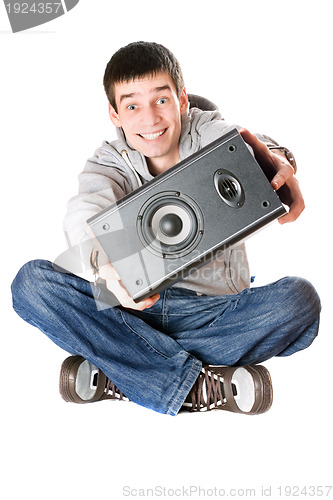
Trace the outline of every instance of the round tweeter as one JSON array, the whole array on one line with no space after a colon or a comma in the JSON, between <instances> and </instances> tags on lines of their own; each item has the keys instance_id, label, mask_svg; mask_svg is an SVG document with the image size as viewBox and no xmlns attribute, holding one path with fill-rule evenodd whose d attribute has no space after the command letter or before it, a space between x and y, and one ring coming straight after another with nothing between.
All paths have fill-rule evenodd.
<instances>
[{"instance_id":1,"label":"round tweeter","mask_svg":"<svg viewBox=\"0 0 333 500\"><path fill-rule=\"evenodd\" d=\"M244 190L240 182L235 175L229 171L222 169L220 169L214 173L214 184L217 191L219 195L226 204L232 207L237 208L242 207L245 201L245 197Z\"/></svg>"},{"instance_id":2,"label":"round tweeter","mask_svg":"<svg viewBox=\"0 0 333 500\"><path fill-rule=\"evenodd\" d=\"M178 258L190 252L198 245L203 233L203 218L200 209L196 203L188 196L178 192L162 192L148 199L140 209L137 220L137 228L141 241L146 248L156 255L165 258Z\"/></svg>"}]
</instances>

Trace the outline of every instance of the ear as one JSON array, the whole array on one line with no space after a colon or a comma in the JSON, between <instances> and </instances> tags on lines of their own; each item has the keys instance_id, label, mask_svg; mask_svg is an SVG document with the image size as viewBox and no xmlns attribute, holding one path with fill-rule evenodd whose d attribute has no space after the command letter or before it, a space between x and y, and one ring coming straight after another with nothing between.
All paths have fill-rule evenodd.
<instances>
[{"instance_id":1,"label":"ear","mask_svg":"<svg viewBox=\"0 0 333 500\"><path fill-rule=\"evenodd\" d=\"M118 115L116 111L110 103L110 102L108 103L109 115L111 120L114 126L119 127L121 127L120 120Z\"/></svg>"},{"instance_id":2,"label":"ear","mask_svg":"<svg viewBox=\"0 0 333 500\"><path fill-rule=\"evenodd\" d=\"M182 115L186 113L188 109L189 103L188 98L185 87L184 87L181 94L179 99L180 107L180 114Z\"/></svg>"}]
</instances>

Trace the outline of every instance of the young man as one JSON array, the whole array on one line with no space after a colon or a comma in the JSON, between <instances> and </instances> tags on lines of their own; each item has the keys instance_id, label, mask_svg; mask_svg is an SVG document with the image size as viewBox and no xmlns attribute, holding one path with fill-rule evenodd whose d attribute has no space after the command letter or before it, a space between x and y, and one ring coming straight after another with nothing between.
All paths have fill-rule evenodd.
<instances>
[{"instance_id":1,"label":"young man","mask_svg":"<svg viewBox=\"0 0 333 500\"><path fill-rule=\"evenodd\" d=\"M14 308L23 319L36 326L58 345L74 355L66 359L61 367L60 392L66 401L85 403L106 399L128 399L158 412L175 415L183 408L199 410L216 408L246 414L258 414L267 411L272 403L272 385L267 369L258 364L274 356L287 356L309 346L318 333L320 301L312 285L301 278L285 278L264 287L251 288L244 243L227 250L218 258L163 292L137 303L131 299L115 270L101 250L90 247L91 238L86 221L90 217L221 136L230 128L216 111L203 111L195 107L190 109L179 64L170 51L159 44L140 42L128 45L114 54L105 70L104 85L109 101L109 112L112 123L117 127L118 139L112 143L104 142L87 164L80 176L79 194L69 201L65 229L71 245L82 247L82 260L90 261L106 284L106 288L98 284L95 289L89 282L73 274L62 271L48 261L33 261L22 267L12 285ZM261 136L262 141L243 128L241 133L284 201L291 209L279 222L290 222L296 219L304 208L304 202L292 167L280 150L270 151L264 142L274 147L267 138ZM118 300L116 307L96 308L95 300L108 303L111 297Z\"/></svg>"}]
</instances>

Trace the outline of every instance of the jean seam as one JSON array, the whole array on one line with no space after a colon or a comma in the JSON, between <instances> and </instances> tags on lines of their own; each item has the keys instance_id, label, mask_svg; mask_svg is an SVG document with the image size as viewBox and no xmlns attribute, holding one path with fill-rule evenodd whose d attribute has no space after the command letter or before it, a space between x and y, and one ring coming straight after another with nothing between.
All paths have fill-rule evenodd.
<instances>
[{"instance_id":1,"label":"jean seam","mask_svg":"<svg viewBox=\"0 0 333 500\"><path fill-rule=\"evenodd\" d=\"M184 398L180 394L180 389L174 390L178 392L178 396L174 400L172 405L167 412L167 414L173 415L177 414L183 402L193 386L194 383L199 374L202 367L202 363L197 359L193 358L193 362L190 370L182 386L182 392L186 389L186 393ZM193 382L193 374L197 376ZM200 368L200 371L196 370L196 368Z\"/></svg>"},{"instance_id":2,"label":"jean seam","mask_svg":"<svg viewBox=\"0 0 333 500\"><path fill-rule=\"evenodd\" d=\"M164 294L163 299L162 312L161 310L162 314L161 320L162 318L162 323L163 331L167 331L168 327L168 323L167 304L167 298L169 294L169 290L167 289Z\"/></svg>"},{"instance_id":3,"label":"jean seam","mask_svg":"<svg viewBox=\"0 0 333 500\"><path fill-rule=\"evenodd\" d=\"M211 323L209 323L208 328L212 327L215 323L221 319L225 312L224 310L223 312L221 312L213 319Z\"/></svg>"},{"instance_id":4,"label":"jean seam","mask_svg":"<svg viewBox=\"0 0 333 500\"><path fill-rule=\"evenodd\" d=\"M209 328L214 325L215 325L216 322L220 321L227 312L231 312L235 310L238 304L239 300L238 298L236 299L234 299L230 300L228 307L217 314L217 315L211 322L208 326L208 328Z\"/></svg>"},{"instance_id":5,"label":"jean seam","mask_svg":"<svg viewBox=\"0 0 333 500\"><path fill-rule=\"evenodd\" d=\"M163 298L161 313L163 317L166 313L166 300L168 292L168 290L165 290L165 292Z\"/></svg>"},{"instance_id":6,"label":"jean seam","mask_svg":"<svg viewBox=\"0 0 333 500\"><path fill-rule=\"evenodd\" d=\"M184 313L169 313L168 316L174 317L181 316L179 317L183 317L185 316ZM200 310L200 313L204 313L211 314L211 310ZM192 313L187 313L187 316L192 316Z\"/></svg>"},{"instance_id":7,"label":"jean seam","mask_svg":"<svg viewBox=\"0 0 333 500\"><path fill-rule=\"evenodd\" d=\"M124 322L128 328L142 340L146 343L146 345L150 347L153 351L160 355L165 359L169 359L169 356L167 356L163 353L159 351L152 346L148 340L135 330L129 325L124 316L122 311L120 309L120 313Z\"/></svg>"}]
</instances>

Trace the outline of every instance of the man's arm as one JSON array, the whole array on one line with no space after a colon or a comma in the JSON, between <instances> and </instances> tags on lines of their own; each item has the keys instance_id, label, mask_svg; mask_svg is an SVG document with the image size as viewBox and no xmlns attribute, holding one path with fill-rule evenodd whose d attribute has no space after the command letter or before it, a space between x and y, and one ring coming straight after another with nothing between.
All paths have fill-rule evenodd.
<instances>
[{"instance_id":1,"label":"man's arm","mask_svg":"<svg viewBox=\"0 0 333 500\"><path fill-rule=\"evenodd\" d=\"M92 239L94 242L94 247L92 251L90 260L92 269L96 277L98 276L103 280L105 280L107 289L112 292L123 307L138 310L143 310L151 307L159 300L160 295L157 293L137 303L132 298L123 284L119 275L116 270L110 262L106 254L100 246L98 241L94 237L91 232Z\"/></svg>"},{"instance_id":2,"label":"man's arm","mask_svg":"<svg viewBox=\"0 0 333 500\"><path fill-rule=\"evenodd\" d=\"M259 164L270 181L273 188L277 191L282 202L289 207L289 212L278 220L282 224L295 221L305 208L304 200L297 180L294 175L295 169L286 158L282 150L276 149L270 149L254 135L246 129L242 128L240 132L243 138L252 148Z\"/></svg>"}]
</instances>

